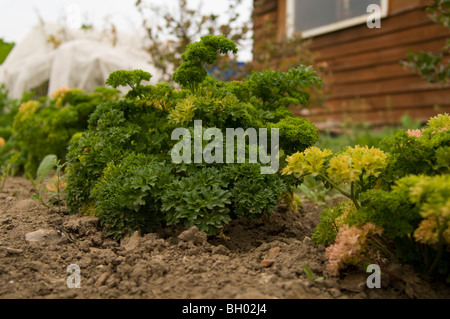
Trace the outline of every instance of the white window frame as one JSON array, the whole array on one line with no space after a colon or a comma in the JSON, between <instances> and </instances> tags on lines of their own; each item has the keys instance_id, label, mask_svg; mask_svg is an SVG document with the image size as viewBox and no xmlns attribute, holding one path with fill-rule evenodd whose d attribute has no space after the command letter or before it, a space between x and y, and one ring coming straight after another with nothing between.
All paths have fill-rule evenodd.
<instances>
[{"instance_id":1,"label":"white window frame","mask_svg":"<svg viewBox=\"0 0 450 319\"><path fill-rule=\"evenodd\" d=\"M347 28L365 23L366 23L367 19L372 13L367 13L367 14L343 20L322 26L306 30L302 30L302 38L309 38ZM286 28L288 37L292 37L295 31L295 0L287 0L286 11ZM389 0L381 0L381 18L385 18L388 13L388 8Z\"/></svg>"}]
</instances>

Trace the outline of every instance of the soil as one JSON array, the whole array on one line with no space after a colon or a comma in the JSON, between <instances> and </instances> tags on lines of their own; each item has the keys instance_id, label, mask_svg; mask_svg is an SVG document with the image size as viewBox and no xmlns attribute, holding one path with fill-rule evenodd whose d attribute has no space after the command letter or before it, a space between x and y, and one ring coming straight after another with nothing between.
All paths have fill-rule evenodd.
<instances>
[{"instance_id":1,"label":"soil","mask_svg":"<svg viewBox=\"0 0 450 319\"><path fill-rule=\"evenodd\" d=\"M11 299L50 298L54 299L81 298L95 299L99 298L198 299L260 299L265 298L288 299L336 299L373 299L450 298L450 288L443 283L426 281L409 266L396 263L389 264L389 270L402 278L396 278L383 274L381 278L381 288L367 288L366 281L369 274L357 268L342 273L340 277L330 277L326 271L325 247L316 247L310 240L314 227L318 223L319 207L306 201L298 212L288 212L281 205L270 219L247 220L241 219L234 220L225 226L223 237L207 236L194 228L187 231L181 227L158 229L153 233L141 235L136 233L124 239L119 243L107 238L95 217L65 214L56 207L49 209L30 197L34 191L29 181L19 176L8 180L0 196L0 299ZM67 269L70 264L78 264L80 271L80 289L68 288L67 280L70 275ZM315 277L324 276L323 281L313 281L306 276L302 265L307 265L313 272ZM47 235L34 242L30 240L29 233L44 229Z\"/></svg>"}]
</instances>

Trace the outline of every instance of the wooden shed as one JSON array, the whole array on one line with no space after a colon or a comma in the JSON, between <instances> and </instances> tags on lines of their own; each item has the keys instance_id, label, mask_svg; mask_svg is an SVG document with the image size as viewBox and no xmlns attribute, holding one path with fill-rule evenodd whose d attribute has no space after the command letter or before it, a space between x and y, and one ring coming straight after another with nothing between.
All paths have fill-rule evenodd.
<instances>
[{"instance_id":1,"label":"wooden shed","mask_svg":"<svg viewBox=\"0 0 450 319\"><path fill-rule=\"evenodd\" d=\"M433 0L265 0L255 0L254 21L254 32L255 42L264 40L263 23L269 21L277 27L274 35L278 40L301 28L304 36L311 39L310 49L317 54L316 63L326 64L331 72L327 79L331 93L323 107L312 106L307 110L300 111L294 108L294 112L311 120L319 126L334 126L346 120L356 123L387 124L398 123L401 117L406 114L415 119L426 121L429 117L445 112L450 113L450 86L443 87L439 84L430 84L412 72L404 69L398 61L406 59L408 50L432 52L440 52L450 34L449 30L431 21L425 12L426 7L432 4ZM367 24L367 11L361 12L361 5L366 2L379 5L381 12L380 28L369 28Z\"/></svg>"}]
</instances>

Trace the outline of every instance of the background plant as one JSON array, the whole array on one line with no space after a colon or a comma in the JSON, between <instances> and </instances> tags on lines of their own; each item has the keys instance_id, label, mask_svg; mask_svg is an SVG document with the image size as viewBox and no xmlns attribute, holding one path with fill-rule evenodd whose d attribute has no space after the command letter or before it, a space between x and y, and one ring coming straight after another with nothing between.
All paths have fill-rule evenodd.
<instances>
[{"instance_id":1,"label":"background plant","mask_svg":"<svg viewBox=\"0 0 450 319\"><path fill-rule=\"evenodd\" d=\"M228 1L229 5L228 9L225 15L221 16L213 14L202 14L201 3L198 8L193 8L189 6L186 0L179 0L177 7L173 10L159 6L152 5L145 1L138 0L136 5L143 18L143 26L148 34L146 48L149 52L156 67L160 69L165 77L166 81L170 80L173 71L179 67L182 63L181 55L186 51L188 45L200 39L200 37L207 35L220 34L240 45L249 42L251 26L248 22L238 22L240 16L239 11L241 4L241 0L234 0ZM230 65L220 69L229 69Z\"/></svg>"},{"instance_id":2,"label":"background plant","mask_svg":"<svg viewBox=\"0 0 450 319\"><path fill-rule=\"evenodd\" d=\"M2 39L0 39L0 65L4 62L7 56L8 56L10 52L13 48L15 44L16 43L12 43L6 42Z\"/></svg>"},{"instance_id":3,"label":"background plant","mask_svg":"<svg viewBox=\"0 0 450 319\"><path fill-rule=\"evenodd\" d=\"M6 164L0 167L1 171L1 175L0 176L1 180L0 185L0 191L3 190L5 184L8 177L10 177L14 175L14 166L17 161L18 161L20 154L16 153L9 158Z\"/></svg>"},{"instance_id":4,"label":"background plant","mask_svg":"<svg viewBox=\"0 0 450 319\"><path fill-rule=\"evenodd\" d=\"M64 190L66 185L64 178L63 170L66 163L62 164L60 162L54 154L49 154L42 160L37 170L35 181L31 181L34 188L35 188L35 192L32 196L33 199L37 200L46 207L49 208L52 206L57 205L60 213L65 198L65 194ZM51 172L53 172L53 178L48 178ZM44 185L40 184L45 181Z\"/></svg>"},{"instance_id":5,"label":"background plant","mask_svg":"<svg viewBox=\"0 0 450 319\"><path fill-rule=\"evenodd\" d=\"M336 153L348 146L359 145L367 145L368 147L383 148L382 141L391 137L396 133L400 131L414 130L421 129L425 123L420 120L415 120L406 114L402 116L402 117L399 125L385 126L381 127L375 127L368 124L356 124L348 122L342 122L338 132L332 132L328 130L323 130L320 137L315 145L316 146L322 149L329 149Z\"/></svg>"},{"instance_id":6,"label":"background plant","mask_svg":"<svg viewBox=\"0 0 450 319\"><path fill-rule=\"evenodd\" d=\"M240 16L242 1L238 0L227 0L229 6L227 12L222 15L208 14L201 14L201 3L199 8L191 8L185 0L179 0L177 6L173 10L148 4L148 2L139 0L136 5L143 18L143 25L148 35L146 48L152 57L153 64L161 70L166 80L170 80L173 70L177 69L182 63L181 54L186 51L187 46L205 35L222 35L236 43L237 47L250 46L253 38L251 20ZM265 22L260 33L265 36L253 45L253 60L244 63L234 56L226 56L205 67L208 74L220 81L226 81L241 80L252 73L267 70L276 70L284 72L301 65L314 65L315 56L309 49L310 41L303 39L300 32L295 33L292 37L277 37L275 26L269 22ZM322 105L328 93L326 84L324 88L312 86L304 88L312 98L314 105ZM328 72L325 65L316 65L316 71L320 77L324 77ZM257 10L264 5L265 0L254 2L254 10ZM302 107L306 107L305 103Z\"/></svg>"},{"instance_id":7,"label":"background plant","mask_svg":"<svg viewBox=\"0 0 450 319\"><path fill-rule=\"evenodd\" d=\"M449 60L444 60L450 54L450 39L447 39L445 45L439 53L421 52L408 51L407 60L400 62L404 67L413 71L420 75L425 80L432 83L438 82L444 85L448 83L450 78L450 67ZM426 8L426 11L431 20L446 28L450 28L450 0L434 0L434 4Z\"/></svg>"},{"instance_id":8,"label":"background plant","mask_svg":"<svg viewBox=\"0 0 450 319\"><path fill-rule=\"evenodd\" d=\"M106 88L98 88L92 93L86 93L81 90L76 89L62 88L53 94L51 98L45 97L40 98L37 100L30 100L21 104L16 115L14 117L13 128L11 137L2 150L2 153L12 150L19 151L26 160L24 164L25 174L32 179L35 177L36 171L39 164L47 154L54 154L64 161L70 139L76 133L87 129L88 118L97 106L99 104L105 101L114 100L118 98L118 91Z\"/></svg>"}]
</instances>

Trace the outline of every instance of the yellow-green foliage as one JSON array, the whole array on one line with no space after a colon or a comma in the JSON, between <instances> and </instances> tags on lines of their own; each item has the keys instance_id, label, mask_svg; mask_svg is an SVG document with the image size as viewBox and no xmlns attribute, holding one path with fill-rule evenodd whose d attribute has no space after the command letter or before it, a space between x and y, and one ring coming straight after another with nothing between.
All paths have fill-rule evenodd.
<instances>
[{"instance_id":1,"label":"yellow-green foliage","mask_svg":"<svg viewBox=\"0 0 450 319\"><path fill-rule=\"evenodd\" d=\"M424 219L421 223L418 229L414 232L414 236L418 242L432 245L436 245L440 241L445 240L446 244L450 244L450 231L449 227L450 219L450 175L429 176L419 175L411 175L400 180L398 184L392 188L394 192L399 187L409 186L409 198L411 202L420 207L419 213Z\"/></svg>"},{"instance_id":2,"label":"yellow-green foliage","mask_svg":"<svg viewBox=\"0 0 450 319\"><path fill-rule=\"evenodd\" d=\"M345 148L344 151L334 156L330 159L326 168L324 167L326 159L333 155L332 151L327 149L321 150L316 147L311 147L300 153L298 152L286 158L288 164L282 172L286 174L295 174L301 176L311 174L314 176L323 175L327 175L332 180L338 183L345 183L358 182L363 175L378 177L386 166L386 161L387 155L381 149L364 147L358 146Z\"/></svg>"},{"instance_id":3,"label":"yellow-green foliage","mask_svg":"<svg viewBox=\"0 0 450 319\"><path fill-rule=\"evenodd\" d=\"M364 146L347 147L334 156L330 150L312 147L287 157L288 165L284 168L283 173L298 176L311 175L315 178L324 181L327 186L335 188L351 200L326 209L320 215L321 220L312 236L314 243L328 245L337 241L328 251L330 260L329 269L334 275L346 263L356 263L355 254L340 254L351 251L362 253L353 239L367 223L377 227L377 234L381 234L384 238L395 242L396 254L403 260L413 264L429 275L443 275L450 281L450 256L448 249L450 242L450 177L449 173L450 157L450 118L448 114L441 114L430 119L425 128L396 133L393 137L383 141L385 151L376 148ZM355 243L355 247L351 247L351 242Z\"/></svg>"},{"instance_id":4,"label":"yellow-green foliage","mask_svg":"<svg viewBox=\"0 0 450 319\"><path fill-rule=\"evenodd\" d=\"M168 116L169 121L175 124L180 124L189 123L193 120L195 113L196 108L194 104L196 97L194 96L189 96L184 99L180 101L176 104L175 108L171 110Z\"/></svg>"},{"instance_id":5,"label":"yellow-green foliage","mask_svg":"<svg viewBox=\"0 0 450 319\"><path fill-rule=\"evenodd\" d=\"M97 105L105 101L110 101L118 98L118 91L113 89L101 88L96 89L93 93L85 93L81 90L77 89L62 88L53 93L51 98L44 97L37 100L32 100L24 103L20 106L14 119L13 128L13 137L9 143L8 147L19 150L27 159L25 165L25 171L27 175L34 176L38 166L45 156L49 154L54 154L61 159L65 158L67 148L72 135L87 128L88 118L95 109Z\"/></svg>"},{"instance_id":6,"label":"yellow-green foliage","mask_svg":"<svg viewBox=\"0 0 450 319\"><path fill-rule=\"evenodd\" d=\"M422 174L431 175L448 174L450 171L450 115L446 113L430 118L427 124L424 128L415 130L401 131L397 132L394 136L383 141L383 150L389 153L388 166L381 176L383 183L383 187L387 189L399 179L405 176L413 174L418 175Z\"/></svg>"},{"instance_id":7,"label":"yellow-green foliage","mask_svg":"<svg viewBox=\"0 0 450 319\"><path fill-rule=\"evenodd\" d=\"M362 146L357 145L354 147L348 147L341 153L332 158L329 163L329 167L327 170L328 176L333 180L339 183L348 183L360 181L361 175L378 177L386 166L387 164L386 160L387 156L384 152L379 149L373 147L369 148L366 146Z\"/></svg>"},{"instance_id":8,"label":"yellow-green foliage","mask_svg":"<svg viewBox=\"0 0 450 319\"><path fill-rule=\"evenodd\" d=\"M304 152L298 152L290 156L287 156L286 160L288 164L283 170L283 174L294 174L299 177L310 174L314 176L318 175L323 174L324 170L324 163L326 158L332 155L332 151L328 150L329 149L321 150L315 146L307 148Z\"/></svg>"}]
</instances>

